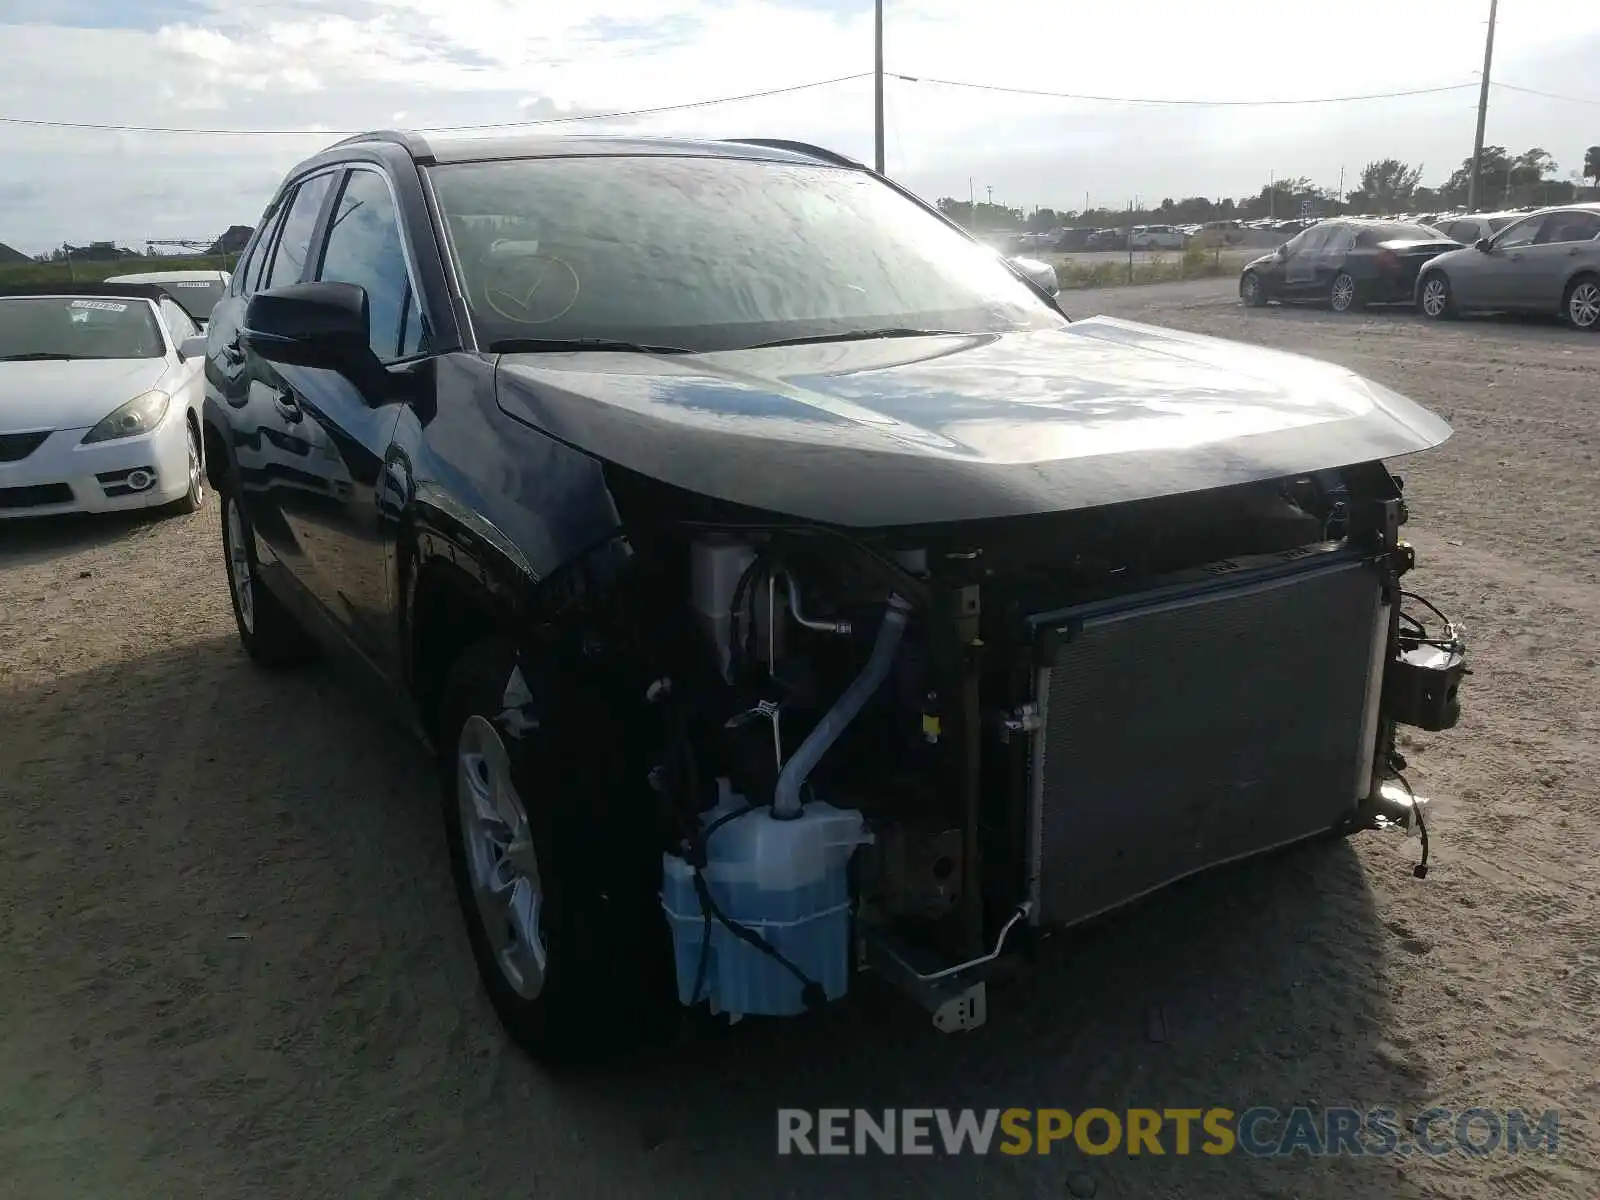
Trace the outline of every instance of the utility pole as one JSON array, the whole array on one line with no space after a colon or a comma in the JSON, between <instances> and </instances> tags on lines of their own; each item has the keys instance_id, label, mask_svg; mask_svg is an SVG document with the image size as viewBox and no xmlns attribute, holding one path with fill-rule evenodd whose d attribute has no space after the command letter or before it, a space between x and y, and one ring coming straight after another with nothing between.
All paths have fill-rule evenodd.
<instances>
[{"instance_id":1,"label":"utility pole","mask_svg":"<svg viewBox=\"0 0 1600 1200\"><path fill-rule=\"evenodd\" d=\"M1467 205L1469 212L1478 210L1479 181L1491 76L1491 69L1498 0L1490 0L1490 8L1481 83Z\"/></svg>"},{"instance_id":2,"label":"utility pole","mask_svg":"<svg viewBox=\"0 0 1600 1200\"><path fill-rule=\"evenodd\" d=\"M1275 217L1275 179L1273 171L1269 171L1269 187L1268 191L1269 205L1269 219Z\"/></svg>"},{"instance_id":3,"label":"utility pole","mask_svg":"<svg viewBox=\"0 0 1600 1200\"><path fill-rule=\"evenodd\" d=\"M875 132L875 171L881 175L885 173L884 68L883 25L883 0L875 0L875 27L874 110Z\"/></svg>"},{"instance_id":4,"label":"utility pole","mask_svg":"<svg viewBox=\"0 0 1600 1200\"><path fill-rule=\"evenodd\" d=\"M993 205L993 185L986 185L987 199L987 203L991 208Z\"/></svg>"},{"instance_id":5,"label":"utility pole","mask_svg":"<svg viewBox=\"0 0 1600 1200\"><path fill-rule=\"evenodd\" d=\"M1345 172L1344 164L1341 164L1339 179L1339 184L1338 193L1336 199L1337 212L1342 214L1344 210L1345 198L1344 184Z\"/></svg>"}]
</instances>

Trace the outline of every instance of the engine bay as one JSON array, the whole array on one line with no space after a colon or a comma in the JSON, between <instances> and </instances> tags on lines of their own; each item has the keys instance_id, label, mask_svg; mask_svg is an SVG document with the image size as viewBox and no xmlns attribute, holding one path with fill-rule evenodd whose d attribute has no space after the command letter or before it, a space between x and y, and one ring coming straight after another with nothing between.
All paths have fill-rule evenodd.
<instances>
[{"instance_id":1,"label":"engine bay","mask_svg":"<svg viewBox=\"0 0 1600 1200\"><path fill-rule=\"evenodd\" d=\"M639 479L614 481L631 551L612 605L648 662L644 709L628 748L642 755L662 837L663 899L677 944L680 1000L731 1013L793 1013L835 997L846 986L858 929L883 929L941 963L979 961L1026 909L1030 713L1038 655L1037 613L1144 594L1183 580L1250 568L1264 556L1310 555L1358 545L1395 578L1411 564L1394 531L1404 516L1400 481L1375 463L1242 487L1044 516L901 530L843 531L745 512L707 511L706 501ZM1412 630L1397 621L1388 645L1408 677L1393 688L1440 727L1453 716L1426 664L1462 668L1453 626L1450 645L1398 641ZM1377 731L1376 762L1386 763L1393 752L1393 715Z\"/></svg>"}]
</instances>

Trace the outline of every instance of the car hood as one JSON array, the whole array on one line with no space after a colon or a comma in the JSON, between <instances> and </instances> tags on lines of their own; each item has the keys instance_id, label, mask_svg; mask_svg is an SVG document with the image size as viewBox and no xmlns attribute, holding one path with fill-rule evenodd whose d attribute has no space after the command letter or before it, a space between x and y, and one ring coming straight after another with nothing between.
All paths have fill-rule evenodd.
<instances>
[{"instance_id":1,"label":"car hood","mask_svg":"<svg viewBox=\"0 0 1600 1200\"><path fill-rule=\"evenodd\" d=\"M885 340L660 357L596 352L503 356L497 374L498 402L509 415L591 454L669 484L729 502L822 522L864 527L1003 517L1090 507L1231 485L1405 454L1437 445L1451 434L1445 422L1399 394L1339 367L1286 353L1099 316L1043 331Z\"/></svg>"},{"instance_id":2,"label":"car hood","mask_svg":"<svg viewBox=\"0 0 1600 1200\"><path fill-rule=\"evenodd\" d=\"M60 361L0 362L0 432L91 428L119 405L159 384L168 367L165 358L141 359L79 359Z\"/></svg>"}]
</instances>

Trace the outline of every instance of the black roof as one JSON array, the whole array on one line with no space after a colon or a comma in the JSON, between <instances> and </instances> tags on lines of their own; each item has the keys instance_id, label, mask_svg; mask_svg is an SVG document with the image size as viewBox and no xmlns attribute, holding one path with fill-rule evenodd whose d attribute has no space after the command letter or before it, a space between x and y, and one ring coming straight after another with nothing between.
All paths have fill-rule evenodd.
<instances>
[{"instance_id":1,"label":"black roof","mask_svg":"<svg viewBox=\"0 0 1600 1200\"><path fill-rule=\"evenodd\" d=\"M17 296L78 296L104 298L134 298L158 301L163 298L179 302L159 285L138 283L133 284L96 282L86 283L71 282L67 283L21 285L0 287L0 297Z\"/></svg>"},{"instance_id":2,"label":"black roof","mask_svg":"<svg viewBox=\"0 0 1600 1200\"><path fill-rule=\"evenodd\" d=\"M26 296L77 296L99 298L143 299L158 302L164 298L176 304L193 320L198 320L180 297L158 284L146 283L70 282L66 283L0 286L0 298Z\"/></svg>"},{"instance_id":3,"label":"black roof","mask_svg":"<svg viewBox=\"0 0 1600 1200\"><path fill-rule=\"evenodd\" d=\"M598 134L517 133L482 137L426 135L410 131L386 130L358 134L336 143L330 150L366 143L385 143L402 147L413 159L425 163L449 163L543 157L664 155L753 159L776 162L815 163L861 168L862 164L824 148L797 141L764 138L707 140Z\"/></svg>"}]
</instances>

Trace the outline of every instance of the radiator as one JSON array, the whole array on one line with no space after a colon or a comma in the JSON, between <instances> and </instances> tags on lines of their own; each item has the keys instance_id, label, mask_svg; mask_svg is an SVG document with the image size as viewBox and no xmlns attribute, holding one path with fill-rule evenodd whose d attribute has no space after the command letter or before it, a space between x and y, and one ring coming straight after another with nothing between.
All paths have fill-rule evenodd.
<instances>
[{"instance_id":1,"label":"radiator","mask_svg":"<svg viewBox=\"0 0 1600 1200\"><path fill-rule=\"evenodd\" d=\"M1235 572L1225 563L1199 584L1063 610L1035 621L1044 648L1035 684L1036 726L1030 773L1029 875L1035 921L1050 924L1074 923L1123 904L1188 874L1326 831L1348 815L1370 786L1388 622L1380 572L1370 561L1340 552Z\"/></svg>"}]
</instances>

